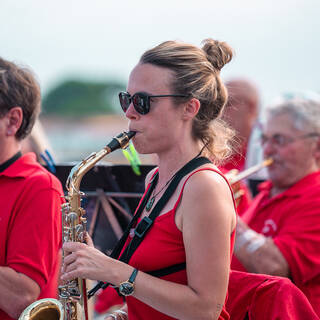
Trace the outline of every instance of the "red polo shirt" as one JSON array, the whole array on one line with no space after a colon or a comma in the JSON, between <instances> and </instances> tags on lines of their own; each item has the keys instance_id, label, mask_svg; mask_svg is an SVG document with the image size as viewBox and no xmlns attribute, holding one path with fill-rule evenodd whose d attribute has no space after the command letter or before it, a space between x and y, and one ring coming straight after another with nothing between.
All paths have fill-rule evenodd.
<instances>
[{"instance_id":1,"label":"red polo shirt","mask_svg":"<svg viewBox=\"0 0 320 320\"><path fill-rule=\"evenodd\" d=\"M230 275L228 291L228 298L226 308L230 315L230 320L244 320L247 313L249 320L306 320L315 320L319 319L308 300L302 292L289 279L285 278L259 274L255 274L236 271L232 271Z\"/></svg>"},{"instance_id":2,"label":"red polo shirt","mask_svg":"<svg viewBox=\"0 0 320 320\"><path fill-rule=\"evenodd\" d=\"M271 182L265 182L260 185L260 192L253 201L252 204L242 217L244 221L254 230L266 236L271 237L285 258L289 265L292 280L304 293L307 297L318 315L320 315L320 170L307 176L302 179L290 188L275 197L269 198L270 191L272 186ZM245 271L244 268L234 255L231 267L235 270Z\"/></svg>"},{"instance_id":3,"label":"red polo shirt","mask_svg":"<svg viewBox=\"0 0 320 320\"><path fill-rule=\"evenodd\" d=\"M0 174L0 266L6 266L26 275L35 281L41 289L39 299L50 297L57 298L57 278L60 267L59 250L61 246L61 215L60 210L63 192L59 180L37 163L35 154L28 153L17 160ZM4 320L11 319L7 314L0 310L0 319Z\"/></svg>"}]
</instances>

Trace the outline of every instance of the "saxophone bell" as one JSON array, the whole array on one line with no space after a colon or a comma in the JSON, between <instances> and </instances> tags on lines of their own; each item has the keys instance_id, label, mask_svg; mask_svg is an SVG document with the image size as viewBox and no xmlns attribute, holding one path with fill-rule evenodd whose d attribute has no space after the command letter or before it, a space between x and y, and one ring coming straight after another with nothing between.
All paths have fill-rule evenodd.
<instances>
[{"instance_id":1,"label":"saxophone bell","mask_svg":"<svg viewBox=\"0 0 320 320\"><path fill-rule=\"evenodd\" d=\"M58 320L65 319L64 314L64 310L62 305L61 302L55 299L45 298L47 299L43 299L36 301L27 307L22 313L19 318L19 320L41 320L45 319L50 320Z\"/></svg>"}]
</instances>

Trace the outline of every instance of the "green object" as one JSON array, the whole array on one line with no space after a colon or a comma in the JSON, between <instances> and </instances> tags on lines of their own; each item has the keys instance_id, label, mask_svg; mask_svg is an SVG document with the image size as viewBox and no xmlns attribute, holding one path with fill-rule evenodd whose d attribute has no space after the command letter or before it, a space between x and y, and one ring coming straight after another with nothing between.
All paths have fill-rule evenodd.
<instances>
[{"instance_id":1,"label":"green object","mask_svg":"<svg viewBox=\"0 0 320 320\"><path fill-rule=\"evenodd\" d=\"M135 149L132 143L130 141L128 148L122 150L124 155L130 164L134 173L139 176L141 173L140 168L141 162L139 158L138 154Z\"/></svg>"}]
</instances>

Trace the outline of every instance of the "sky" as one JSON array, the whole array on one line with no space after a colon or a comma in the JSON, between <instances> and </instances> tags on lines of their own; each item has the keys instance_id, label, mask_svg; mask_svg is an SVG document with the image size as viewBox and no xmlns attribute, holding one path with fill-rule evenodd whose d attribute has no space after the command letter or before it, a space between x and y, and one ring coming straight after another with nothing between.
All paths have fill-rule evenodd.
<instances>
[{"instance_id":1,"label":"sky","mask_svg":"<svg viewBox=\"0 0 320 320\"><path fill-rule=\"evenodd\" d=\"M224 67L221 74L224 80L236 77L245 77L254 81L260 90L263 104L268 104L277 96L284 92L307 90L320 91L319 77L320 65L320 0L226 0L222 1L206 0L164 0L158 1L134 0L57 0L53 1L33 0L0 0L0 41L1 45L0 56L30 66L37 75L44 94L62 80L73 77L96 80L114 79L126 82L129 74L144 51L166 40L180 40L198 45L208 37L228 42L235 52L235 56L232 62Z\"/></svg>"}]
</instances>

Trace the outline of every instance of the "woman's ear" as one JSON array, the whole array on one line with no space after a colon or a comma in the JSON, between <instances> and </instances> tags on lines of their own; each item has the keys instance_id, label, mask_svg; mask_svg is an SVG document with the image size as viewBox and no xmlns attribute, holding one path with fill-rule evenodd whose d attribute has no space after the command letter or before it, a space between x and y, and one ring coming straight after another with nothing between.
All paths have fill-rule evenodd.
<instances>
[{"instance_id":1,"label":"woman's ear","mask_svg":"<svg viewBox=\"0 0 320 320\"><path fill-rule=\"evenodd\" d=\"M16 133L19 129L22 123L23 119L23 112L21 108L22 107L13 107L7 112L5 116L7 120L6 123L6 132L7 136L15 136Z\"/></svg>"},{"instance_id":2,"label":"woman's ear","mask_svg":"<svg viewBox=\"0 0 320 320\"><path fill-rule=\"evenodd\" d=\"M182 117L183 120L186 120L193 119L198 113L201 105L199 100L195 98L191 98L191 99L187 101L184 105Z\"/></svg>"}]
</instances>

